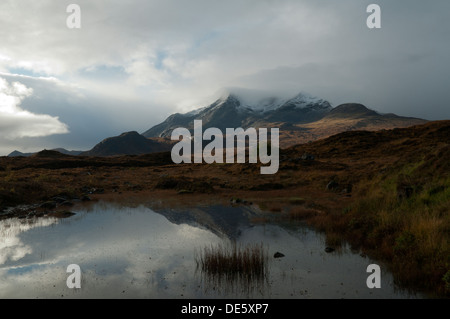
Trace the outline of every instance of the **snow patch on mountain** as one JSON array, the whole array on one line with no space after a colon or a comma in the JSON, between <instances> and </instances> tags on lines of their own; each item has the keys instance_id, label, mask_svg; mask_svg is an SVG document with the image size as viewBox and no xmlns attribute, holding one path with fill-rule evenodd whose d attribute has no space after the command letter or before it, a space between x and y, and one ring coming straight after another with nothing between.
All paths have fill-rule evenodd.
<instances>
[{"instance_id":1,"label":"snow patch on mountain","mask_svg":"<svg viewBox=\"0 0 450 319\"><path fill-rule=\"evenodd\" d=\"M208 108L208 106L204 106L206 107L200 107L202 108L195 109L189 112L182 114L188 116L193 116L197 115L203 111L204 110Z\"/></svg>"},{"instance_id":2,"label":"snow patch on mountain","mask_svg":"<svg viewBox=\"0 0 450 319\"><path fill-rule=\"evenodd\" d=\"M240 102L240 107L249 110L261 113L272 111L280 108L284 106L289 106L301 109L305 108L324 109L330 109L331 105L326 101L303 92L298 94L293 97L289 97L273 95L267 95L271 93L240 89L239 90L235 89L233 91L229 91L219 99L224 102L231 97L234 98Z\"/></svg>"},{"instance_id":3,"label":"snow patch on mountain","mask_svg":"<svg viewBox=\"0 0 450 319\"><path fill-rule=\"evenodd\" d=\"M232 88L219 91L219 98L210 105L196 109L180 115L191 117L201 114L205 111L209 113L221 108L225 105L228 107L235 107L239 114L251 113L264 114L273 111L287 109L310 109L317 112L322 112L331 110L332 108L329 102L306 93L302 92L292 97L277 93L239 88Z\"/></svg>"},{"instance_id":4,"label":"snow patch on mountain","mask_svg":"<svg viewBox=\"0 0 450 319\"><path fill-rule=\"evenodd\" d=\"M304 108L316 105L330 104L328 102L322 99L313 96L306 93L301 93L287 101L286 103L291 103L295 105L296 107L300 108Z\"/></svg>"}]
</instances>

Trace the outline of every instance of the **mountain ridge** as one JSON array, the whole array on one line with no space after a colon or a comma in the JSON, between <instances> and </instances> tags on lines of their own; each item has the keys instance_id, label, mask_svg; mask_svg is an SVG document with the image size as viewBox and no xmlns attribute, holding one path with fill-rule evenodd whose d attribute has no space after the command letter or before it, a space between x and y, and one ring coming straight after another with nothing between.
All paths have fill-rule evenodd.
<instances>
[{"instance_id":1,"label":"mountain ridge","mask_svg":"<svg viewBox=\"0 0 450 319\"><path fill-rule=\"evenodd\" d=\"M194 119L201 119L204 129L211 127L217 127L223 131L227 128L235 128L240 127L245 128L280 127L280 146L285 147L317 140L345 131L360 130L375 130L409 126L426 123L427 120L417 118L400 116L392 113L382 114L359 103L345 103L334 107L327 101L302 92L290 98L282 98L275 96L269 96L250 99L243 98L232 92L228 92L209 105L186 113L175 113L167 117L166 120L148 129L141 134L147 138L156 137L170 138L172 130L179 127L186 127L192 132Z\"/></svg>"},{"instance_id":2,"label":"mountain ridge","mask_svg":"<svg viewBox=\"0 0 450 319\"><path fill-rule=\"evenodd\" d=\"M14 150L14 151L7 155L7 157L29 157L37 154L40 152L34 152L24 153L17 150ZM75 156L79 155L84 151L79 151L75 150L69 151L63 148L57 148L49 150L58 152L62 154Z\"/></svg>"}]
</instances>

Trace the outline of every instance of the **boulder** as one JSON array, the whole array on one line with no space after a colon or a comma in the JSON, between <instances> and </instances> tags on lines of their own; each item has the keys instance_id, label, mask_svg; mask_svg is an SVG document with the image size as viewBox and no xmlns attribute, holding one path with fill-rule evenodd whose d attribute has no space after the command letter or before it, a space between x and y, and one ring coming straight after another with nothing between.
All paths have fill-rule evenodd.
<instances>
[{"instance_id":1,"label":"boulder","mask_svg":"<svg viewBox=\"0 0 450 319\"><path fill-rule=\"evenodd\" d=\"M49 201L42 203L40 206L40 208L48 209L52 209L56 208L57 204L55 201Z\"/></svg>"},{"instance_id":2,"label":"boulder","mask_svg":"<svg viewBox=\"0 0 450 319\"><path fill-rule=\"evenodd\" d=\"M308 153L304 153L301 157L302 160L306 160L311 161L315 160L315 156L313 155Z\"/></svg>"},{"instance_id":3,"label":"boulder","mask_svg":"<svg viewBox=\"0 0 450 319\"><path fill-rule=\"evenodd\" d=\"M327 184L326 189L329 190L334 190L338 188L339 186L339 185L336 181L332 180Z\"/></svg>"},{"instance_id":4,"label":"boulder","mask_svg":"<svg viewBox=\"0 0 450 319\"><path fill-rule=\"evenodd\" d=\"M285 256L284 254L280 252L276 252L274 255L274 258L281 258Z\"/></svg>"}]
</instances>

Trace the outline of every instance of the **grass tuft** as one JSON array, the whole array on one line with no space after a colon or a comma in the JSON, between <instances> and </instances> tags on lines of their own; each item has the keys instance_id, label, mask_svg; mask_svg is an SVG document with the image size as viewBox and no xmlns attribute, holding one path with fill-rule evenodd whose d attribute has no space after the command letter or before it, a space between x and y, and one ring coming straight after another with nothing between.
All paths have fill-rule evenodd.
<instances>
[{"instance_id":1,"label":"grass tuft","mask_svg":"<svg viewBox=\"0 0 450 319\"><path fill-rule=\"evenodd\" d=\"M212 275L240 276L244 276L248 278L256 278L265 276L267 269L267 264L268 258L267 253L262 244L248 244L244 247L235 242L228 245L220 244L216 246L211 245L204 248L202 252L198 255L196 257L197 266L200 266L203 271Z\"/></svg>"},{"instance_id":2,"label":"grass tuft","mask_svg":"<svg viewBox=\"0 0 450 319\"><path fill-rule=\"evenodd\" d=\"M254 289L260 290L264 287L268 274L268 253L266 248L262 244L248 244L244 246L235 242L230 243L206 246L200 253L196 253L195 259L197 264L197 269L200 269L208 284L216 289L216 287L222 287L222 289L236 289L237 287L248 292Z\"/></svg>"}]
</instances>

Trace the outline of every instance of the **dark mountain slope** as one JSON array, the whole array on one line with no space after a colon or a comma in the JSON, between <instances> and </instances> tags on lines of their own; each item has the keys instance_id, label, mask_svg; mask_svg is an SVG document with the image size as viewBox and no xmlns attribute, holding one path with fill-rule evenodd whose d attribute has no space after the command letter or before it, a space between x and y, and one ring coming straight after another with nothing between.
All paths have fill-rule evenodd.
<instances>
[{"instance_id":1,"label":"dark mountain slope","mask_svg":"<svg viewBox=\"0 0 450 319\"><path fill-rule=\"evenodd\" d=\"M82 156L103 156L126 155L138 155L166 151L171 149L170 143L147 138L134 131L130 132L127 132L115 137L106 138L89 151L81 153Z\"/></svg>"}]
</instances>

